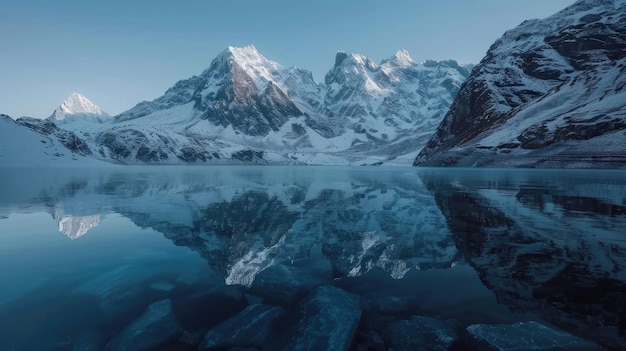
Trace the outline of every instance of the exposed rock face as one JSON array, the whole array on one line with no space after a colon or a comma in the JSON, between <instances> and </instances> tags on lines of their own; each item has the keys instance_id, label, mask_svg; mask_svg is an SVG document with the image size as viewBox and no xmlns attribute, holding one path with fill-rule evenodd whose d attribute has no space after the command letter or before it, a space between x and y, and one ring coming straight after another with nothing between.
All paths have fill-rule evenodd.
<instances>
[{"instance_id":1,"label":"exposed rock face","mask_svg":"<svg viewBox=\"0 0 626 351\"><path fill-rule=\"evenodd\" d=\"M17 118L17 123L34 131L48 137L54 137L63 145L72 152L86 156L93 153L85 141L80 138L74 133L58 127L53 122L29 117L23 117L18 119Z\"/></svg>"},{"instance_id":2,"label":"exposed rock face","mask_svg":"<svg viewBox=\"0 0 626 351\"><path fill-rule=\"evenodd\" d=\"M414 165L435 166L506 166L571 167L625 167L626 163L622 150L626 134L626 5L622 1L600 0L583 0L544 20L526 21L496 41L465 83L437 131L415 160Z\"/></svg>"}]
</instances>

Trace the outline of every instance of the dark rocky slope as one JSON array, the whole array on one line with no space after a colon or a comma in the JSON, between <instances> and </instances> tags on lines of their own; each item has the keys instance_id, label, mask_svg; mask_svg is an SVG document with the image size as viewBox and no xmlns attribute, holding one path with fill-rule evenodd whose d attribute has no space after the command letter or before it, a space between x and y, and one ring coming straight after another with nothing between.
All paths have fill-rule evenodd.
<instances>
[{"instance_id":1,"label":"dark rocky slope","mask_svg":"<svg viewBox=\"0 0 626 351\"><path fill-rule=\"evenodd\" d=\"M582 0L546 19L526 21L496 41L462 87L454 103L434 135L415 160L413 165L432 166L579 167L626 167L626 158L623 153L626 130L626 2L611 0Z\"/></svg>"}]
</instances>

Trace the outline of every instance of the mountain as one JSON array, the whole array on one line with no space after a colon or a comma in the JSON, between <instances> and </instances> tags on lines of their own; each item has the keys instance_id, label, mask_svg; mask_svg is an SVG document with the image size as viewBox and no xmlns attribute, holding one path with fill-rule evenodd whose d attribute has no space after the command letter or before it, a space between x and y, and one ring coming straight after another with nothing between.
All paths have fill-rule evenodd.
<instances>
[{"instance_id":1,"label":"mountain","mask_svg":"<svg viewBox=\"0 0 626 351\"><path fill-rule=\"evenodd\" d=\"M58 107L48 119L56 124L61 124L76 120L80 120L98 122L102 122L112 118L108 114L104 112L87 98L79 94L74 92Z\"/></svg>"},{"instance_id":2,"label":"mountain","mask_svg":"<svg viewBox=\"0 0 626 351\"><path fill-rule=\"evenodd\" d=\"M143 102L102 124L69 123L62 126L84 138L100 158L131 164L136 163L174 164L179 163L264 163L297 164L369 164L385 162L409 164L439 123L472 68L453 61L429 61L419 64L413 61L405 50L378 65L362 55L338 53L333 67L326 76L324 83L316 83L310 71L293 67L287 68L262 56L253 45L239 48L230 47L218 55L202 74L178 82L157 99Z\"/></svg>"},{"instance_id":3,"label":"mountain","mask_svg":"<svg viewBox=\"0 0 626 351\"><path fill-rule=\"evenodd\" d=\"M526 21L516 28L508 31L491 46L483 60L474 69L432 138L414 161L415 165L433 166L552 167L624 167L626 162L623 152L626 132L626 2L619 0L583 0L546 19Z\"/></svg>"},{"instance_id":4,"label":"mountain","mask_svg":"<svg viewBox=\"0 0 626 351\"><path fill-rule=\"evenodd\" d=\"M15 120L6 115L0 115L0 167L12 167L57 166L61 167L76 166L87 166L106 165L106 163L93 159L91 150L84 140L78 137L75 133L59 128L53 123L49 121L27 117L23 117Z\"/></svg>"}]
</instances>

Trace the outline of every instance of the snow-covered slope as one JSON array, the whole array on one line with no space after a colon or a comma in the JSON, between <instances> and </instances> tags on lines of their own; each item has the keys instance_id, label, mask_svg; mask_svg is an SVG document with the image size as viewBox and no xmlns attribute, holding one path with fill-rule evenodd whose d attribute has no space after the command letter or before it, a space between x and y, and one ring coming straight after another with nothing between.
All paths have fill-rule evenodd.
<instances>
[{"instance_id":1,"label":"snow-covered slope","mask_svg":"<svg viewBox=\"0 0 626 351\"><path fill-rule=\"evenodd\" d=\"M504 166L575 167L626 167L626 158L623 151L626 138L626 5L624 1L602 0L582 0L556 14L543 20L526 21L496 41L462 88L457 98L433 137L415 160L415 165Z\"/></svg>"},{"instance_id":2,"label":"snow-covered slope","mask_svg":"<svg viewBox=\"0 0 626 351\"><path fill-rule=\"evenodd\" d=\"M0 115L0 167L85 167L103 165L107 163L91 158L91 151L85 142L73 133L59 128L49 121L25 117L20 118L16 121L5 115Z\"/></svg>"},{"instance_id":3,"label":"snow-covered slope","mask_svg":"<svg viewBox=\"0 0 626 351\"><path fill-rule=\"evenodd\" d=\"M110 119L111 117L88 99L85 97L77 93L72 93L53 113L48 119L57 125L73 121L80 120L94 122L102 122Z\"/></svg>"},{"instance_id":4,"label":"snow-covered slope","mask_svg":"<svg viewBox=\"0 0 626 351\"><path fill-rule=\"evenodd\" d=\"M368 164L387 161L409 164L443 117L463 81L469 74L469 68L452 61L415 63L404 50L378 65L362 55L338 53L334 67L327 75L324 84L314 82L311 72L296 68L286 68L264 57L252 45L240 48L230 47L215 58L207 69L199 75L178 82L162 96L152 101L145 101L115 117L113 121L99 125L83 123L69 123L62 126L74 131L86 140L99 157L126 163L243 163ZM425 135L416 141L415 134Z\"/></svg>"}]
</instances>

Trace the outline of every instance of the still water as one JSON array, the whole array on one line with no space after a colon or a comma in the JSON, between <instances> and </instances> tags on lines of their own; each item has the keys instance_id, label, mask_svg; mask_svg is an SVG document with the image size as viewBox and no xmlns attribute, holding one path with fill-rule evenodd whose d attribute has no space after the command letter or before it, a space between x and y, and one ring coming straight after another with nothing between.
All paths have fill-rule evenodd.
<instances>
[{"instance_id":1,"label":"still water","mask_svg":"<svg viewBox=\"0 0 626 351\"><path fill-rule=\"evenodd\" d=\"M562 337L554 346L572 349L626 349L626 172L612 171L418 169L414 168L243 167L134 167L97 170L0 169L0 350L227 350L242 346L250 350L480 350L507 342L522 346L528 339L519 327L536 336L546 328ZM497 340L500 333L509 340Z\"/></svg>"}]
</instances>

